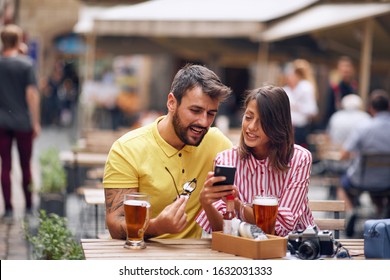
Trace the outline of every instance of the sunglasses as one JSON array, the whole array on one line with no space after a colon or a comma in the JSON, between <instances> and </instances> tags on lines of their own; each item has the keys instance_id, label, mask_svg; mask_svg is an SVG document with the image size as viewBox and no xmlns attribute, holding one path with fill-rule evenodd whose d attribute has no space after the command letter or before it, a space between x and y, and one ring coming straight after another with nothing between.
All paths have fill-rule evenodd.
<instances>
[{"instance_id":1,"label":"sunglasses","mask_svg":"<svg viewBox=\"0 0 390 280\"><path fill-rule=\"evenodd\" d=\"M175 190L177 194L177 196L175 199L176 201L177 197L186 196L190 197L190 196L195 189L196 189L197 184L197 179L195 178L183 184L182 188L183 190L181 194L180 194L176 184L175 180L173 176L167 167L165 167L165 168L171 177L174 184Z\"/></svg>"}]
</instances>

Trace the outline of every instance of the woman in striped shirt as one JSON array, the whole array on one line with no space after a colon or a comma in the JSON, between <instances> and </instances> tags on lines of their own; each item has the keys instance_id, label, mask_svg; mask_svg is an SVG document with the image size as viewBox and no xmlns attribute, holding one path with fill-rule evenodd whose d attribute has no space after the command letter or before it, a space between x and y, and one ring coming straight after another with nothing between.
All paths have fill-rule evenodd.
<instances>
[{"instance_id":1,"label":"woman in striped shirt","mask_svg":"<svg viewBox=\"0 0 390 280\"><path fill-rule=\"evenodd\" d=\"M249 91L245 101L245 111L242 121L242 130L239 146L219 153L215 160L215 164L233 166L237 168L234 185L213 186L215 182L223 181L224 177L214 177L214 172L210 172L200 195L200 199L203 209L196 218L197 222L206 232L222 230L222 215L225 211L224 197L232 193L235 197L235 210L241 219L253 224L255 223L252 208L244 205L252 202L253 195L272 195L278 197L278 214L275 229L276 235L285 236L292 230L303 230L315 224L311 211L308 206L308 187L312 162L311 153L303 147L294 144L294 140L289 101L288 97L282 87L267 86Z\"/></svg>"}]
</instances>

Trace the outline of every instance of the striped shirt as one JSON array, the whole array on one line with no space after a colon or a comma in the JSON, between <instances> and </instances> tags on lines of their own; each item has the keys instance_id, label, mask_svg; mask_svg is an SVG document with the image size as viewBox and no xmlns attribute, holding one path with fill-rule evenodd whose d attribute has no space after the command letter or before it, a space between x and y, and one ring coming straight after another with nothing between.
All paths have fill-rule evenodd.
<instances>
[{"instance_id":1,"label":"striped shirt","mask_svg":"<svg viewBox=\"0 0 390 280\"><path fill-rule=\"evenodd\" d=\"M314 220L311 211L308 206L308 189L312 159L311 153L307 150L299 145L294 145L294 154L290 162L290 168L285 172L277 172L270 166L268 158L263 160L257 160L252 154L247 160L240 159L237 147L222 152L218 154L215 160L215 164L234 166L237 168L234 184L237 186L239 193L239 199L245 203L252 203L252 199L254 195L272 195L278 197L278 214L275 229L275 233L280 236L286 236L290 232L294 230L303 230L310 226L314 226ZM196 219L197 223L207 232L211 232L211 228L205 212L201 211ZM224 213L226 208L224 202L221 200L214 203L214 207L221 213Z\"/></svg>"}]
</instances>

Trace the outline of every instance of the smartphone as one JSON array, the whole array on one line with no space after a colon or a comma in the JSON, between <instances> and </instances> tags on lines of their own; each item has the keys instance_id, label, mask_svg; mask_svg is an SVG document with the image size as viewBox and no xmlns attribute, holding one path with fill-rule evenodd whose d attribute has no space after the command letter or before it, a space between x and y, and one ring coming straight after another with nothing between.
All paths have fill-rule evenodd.
<instances>
[{"instance_id":1,"label":"smartphone","mask_svg":"<svg viewBox=\"0 0 390 280\"><path fill-rule=\"evenodd\" d=\"M215 177L219 176L223 176L226 177L226 180L221 182L214 183L214 185L233 185L236 171L236 167L230 166L216 165L214 171L214 175Z\"/></svg>"}]
</instances>

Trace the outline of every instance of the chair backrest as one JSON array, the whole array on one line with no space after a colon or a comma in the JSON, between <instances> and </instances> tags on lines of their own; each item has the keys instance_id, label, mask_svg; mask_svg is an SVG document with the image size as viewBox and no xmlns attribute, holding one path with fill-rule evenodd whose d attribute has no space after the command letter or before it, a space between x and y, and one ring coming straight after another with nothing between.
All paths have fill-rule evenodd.
<instances>
[{"instance_id":1,"label":"chair backrest","mask_svg":"<svg viewBox=\"0 0 390 280\"><path fill-rule=\"evenodd\" d=\"M361 164L360 182L357 187L364 190L371 192L387 190L390 190L390 153L366 153L361 156Z\"/></svg>"},{"instance_id":2,"label":"chair backrest","mask_svg":"<svg viewBox=\"0 0 390 280\"><path fill-rule=\"evenodd\" d=\"M345 230L345 218L340 214L345 213L345 201L341 200L309 200L309 208L314 212L333 213L332 218L328 217L316 217L316 213L313 213L314 218L316 225L322 230L329 230L334 231L334 237L339 238L339 230Z\"/></svg>"},{"instance_id":3,"label":"chair backrest","mask_svg":"<svg viewBox=\"0 0 390 280\"><path fill-rule=\"evenodd\" d=\"M99 153L108 153L113 143L124 134L128 131L123 129L114 131L112 130L97 129L93 130L83 131L84 148L84 152Z\"/></svg>"}]
</instances>

